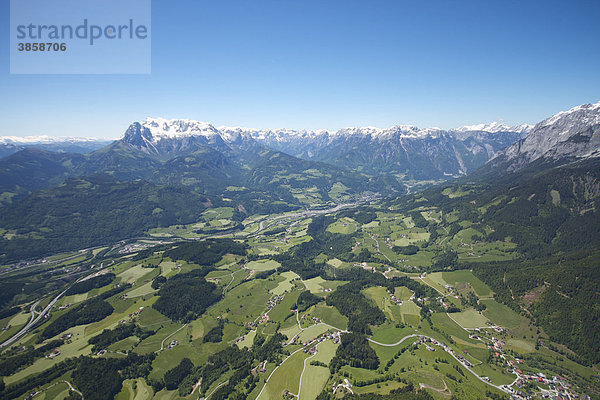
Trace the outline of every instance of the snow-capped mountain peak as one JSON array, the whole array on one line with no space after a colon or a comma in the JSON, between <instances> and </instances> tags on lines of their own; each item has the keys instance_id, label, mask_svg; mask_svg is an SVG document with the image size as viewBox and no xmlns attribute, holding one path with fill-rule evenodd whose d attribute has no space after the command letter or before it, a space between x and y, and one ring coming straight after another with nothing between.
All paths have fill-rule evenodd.
<instances>
[{"instance_id":1,"label":"snow-capped mountain peak","mask_svg":"<svg viewBox=\"0 0 600 400\"><path fill-rule=\"evenodd\" d=\"M150 132L152 137L152 141L156 142L162 139L168 139L181 138L195 136L202 136L210 138L220 135L220 132L214 126L207 122L197 121L186 119L176 119L154 118L147 117L141 124L142 128L147 128Z\"/></svg>"}]
</instances>

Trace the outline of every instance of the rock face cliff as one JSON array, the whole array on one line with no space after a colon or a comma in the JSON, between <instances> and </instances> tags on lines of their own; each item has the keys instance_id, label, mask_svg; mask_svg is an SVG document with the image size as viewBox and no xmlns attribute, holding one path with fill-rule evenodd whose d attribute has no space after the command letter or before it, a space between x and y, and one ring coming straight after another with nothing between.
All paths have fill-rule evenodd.
<instances>
[{"instance_id":1,"label":"rock face cliff","mask_svg":"<svg viewBox=\"0 0 600 400\"><path fill-rule=\"evenodd\" d=\"M524 168L536 161L540 162L557 163L570 160L595 158L600 157L600 102L593 104L585 104L557 114L537 124L527 136L499 152L487 163L486 168L490 168L508 172L514 172Z\"/></svg>"}]
</instances>

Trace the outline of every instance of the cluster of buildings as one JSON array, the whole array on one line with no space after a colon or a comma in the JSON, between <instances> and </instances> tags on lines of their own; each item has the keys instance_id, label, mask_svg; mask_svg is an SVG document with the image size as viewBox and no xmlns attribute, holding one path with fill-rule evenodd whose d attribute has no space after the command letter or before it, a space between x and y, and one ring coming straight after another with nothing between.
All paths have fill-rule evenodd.
<instances>
[{"instance_id":1,"label":"cluster of buildings","mask_svg":"<svg viewBox=\"0 0 600 400\"><path fill-rule=\"evenodd\" d=\"M363 262L361 263L354 263L354 267L359 267L364 269L368 271L370 271L374 273L376 272L376 269L373 267L369 266L367 262Z\"/></svg>"},{"instance_id":2,"label":"cluster of buildings","mask_svg":"<svg viewBox=\"0 0 600 400\"><path fill-rule=\"evenodd\" d=\"M391 302L399 306L401 306L403 303L403 301L395 296L394 294L391 294Z\"/></svg>"},{"instance_id":3,"label":"cluster of buildings","mask_svg":"<svg viewBox=\"0 0 600 400\"><path fill-rule=\"evenodd\" d=\"M485 329L476 328L469 335L470 338L484 342L497 358L503 360L503 366L508 373L516 375L516 379L511 384L501 386L502 390L510 393L513 400L529 399L531 396L525 392L534 387L538 393L538 397L554 400L570 400L587 399L587 395L578 396L572 389L572 385L562 376L547 377L544 373L522 372L524 361L516 357L511 356L503 350L506 344L504 340L494 336L486 337ZM506 332L505 328L497 326L488 321L489 328L501 334ZM489 381L488 377L480 377L483 379Z\"/></svg>"},{"instance_id":4,"label":"cluster of buildings","mask_svg":"<svg viewBox=\"0 0 600 400\"><path fill-rule=\"evenodd\" d=\"M270 310L276 305L279 303L280 303L283 298L283 297L278 295L274 295L271 299L267 300L266 305L267 309Z\"/></svg>"},{"instance_id":5,"label":"cluster of buildings","mask_svg":"<svg viewBox=\"0 0 600 400\"><path fill-rule=\"evenodd\" d=\"M421 267L417 266L413 266L408 264L400 265L401 262L406 262L409 260L407 259L403 259L394 261L394 262L399 265L397 266L403 268L403 270L408 271L420 271L421 269Z\"/></svg>"},{"instance_id":6,"label":"cluster of buildings","mask_svg":"<svg viewBox=\"0 0 600 400\"><path fill-rule=\"evenodd\" d=\"M456 291L454 287L448 284L444 285L444 286L447 292L449 292L449 295L451 295L458 299L459 298L460 298L459 294Z\"/></svg>"},{"instance_id":7,"label":"cluster of buildings","mask_svg":"<svg viewBox=\"0 0 600 400\"><path fill-rule=\"evenodd\" d=\"M389 237L385 237L384 240L384 244L390 249L392 249L394 244L393 243Z\"/></svg>"},{"instance_id":8,"label":"cluster of buildings","mask_svg":"<svg viewBox=\"0 0 600 400\"><path fill-rule=\"evenodd\" d=\"M545 399L558 400L565 400L588 399L589 397L585 394L580 397L572 391L572 386L562 376L555 376L551 378L542 373L535 374L520 374L518 378L514 384L518 389L515 390L514 398L527 398L527 394L522 391L524 387L532 384L538 387L540 391L540 396ZM546 386L542 388L540 384Z\"/></svg>"},{"instance_id":9,"label":"cluster of buildings","mask_svg":"<svg viewBox=\"0 0 600 400\"><path fill-rule=\"evenodd\" d=\"M274 306L278 304L283 300L283 296L275 295L267 301L266 306L267 310L260 315L255 321L247 322L244 324L250 329L252 329L258 325L267 322L269 319L268 313Z\"/></svg>"},{"instance_id":10,"label":"cluster of buildings","mask_svg":"<svg viewBox=\"0 0 600 400\"><path fill-rule=\"evenodd\" d=\"M118 253L121 254L126 254L141 251L150 247L152 246L148 244L138 243L131 243L133 244L128 244L119 249Z\"/></svg>"},{"instance_id":11,"label":"cluster of buildings","mask_svg":"<svg viewBox=\"0 0 600 400\"><path fill-rule=\"evenodd\" d=\"M132 313L131 313L128 315L130 319L135 317L137 316L143 311L144 307L142 306L143 307L139 307L139 309Z\"/></svg>"},{"instance_id":12,"label":"cluster of buildings","mask_svg":"<svg viewBox=\"0 0 600 400\"><path fill-rule=\"evenodd\" d=\"M303 344L304 349L303 350L305 353L313 355L316 354L317 350L316 346L320 343L326 340L332 340L336 344L340 342L341 332L337 330L333 332L326 332L318 336L313 338L309 341Z\"/></svg>"},{"instance_id":13,"label":"cluster of buildings","mask_svg":"<svg viewBox=\"0 0 600 400\"><path fill-rule=\"evenodd\" d=\"M13 271L17 269L28 267L36 265L43 264L47 263L47 259L43 258L39 259L26 261L21 261L17 263L8 265L4 267L3 267L2 271L3 273L7 273Z\"/></svg>"}]
</instances>

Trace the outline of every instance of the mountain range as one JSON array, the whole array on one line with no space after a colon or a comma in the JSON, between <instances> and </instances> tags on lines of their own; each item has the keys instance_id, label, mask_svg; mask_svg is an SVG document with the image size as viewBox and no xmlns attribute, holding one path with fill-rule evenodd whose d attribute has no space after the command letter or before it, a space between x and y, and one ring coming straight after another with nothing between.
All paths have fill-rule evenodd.
<instances>
[{"instance_id":1,"label":"mountain range","mask_svg":"<svg viewBox=\"0 0 600 400\"><path fill-rule=\"evenodd\" d=\"M227 135L236 135L248 136L267 146L307 160L321 161L341 166L350 170L374 175L383 174L393 174L405 179L441 179L465 175L483 164L499 150L524 137L533 126L525 125L510 127L497 123L464 127L451 130L433 128L422 129L414 126L401 125L383 129L369 127L357 128L347 128L334 132L325 131L259 130L223 127L219 129Z\"/></svg>"},{"instance_id":2,"label":"mountain range","mask_svg":"<svg viewBox=\"0 0 600 400\"><path fill-rule=\"evenodd\" d=\"M216 127L206 122L152 118L132 123L121 138L97 150L83 154L51 151L32 147L25 148L0 160L0 204L3 210L0 228L11 235L0 240L0 251L10 249L31 249L23 254L11 251L14 256L32 255L39 246L28 242L53 236L55 243L60 235L83 230L66 222L43 227L46 231L40 231L38 221L62 221L61 216L46 218L60 209L77 210L78 204L89 211L86 216L66 219L83 227L97 225L110 214L98 201L101 193L112 187L143 204L133 205L132 215L140 214L138 209L158 209L155 218L145 219L144 228L168 224L192 222L205 207L233 206L239 221L249 215L282 212L321 204L353 201L361 197L373 198L373 194L389 197L405 194L416 181L432 182L462 176L464 180L483 179L509 182L517 172L532 170L532 174L558 165L599 159L600 103L579 106L546 119L533 127L525 125L511 128L500 124L469 126L448 131L432 128L424 129L408 126L398 126L387 129L365 128L347 128L337 132L280 130L266 131L241 128ZM81 247L108 240L111 235L104 233L98 238L85 234L68 242L70 247ZM172 198L185 207L186 197L203 206L175 213L165 202ZM139 235L140 229L133 224L130 229L115 230L114 240L127 238L129 234ZM600 190L595 185L585 186L586 190ZM146 197L134 193L161 193ZM13 217L27 214L27 219ZM474 174L465 175L479 168Z\"/></svg>"},{"instance_id":3,"label":"mountain range","mask_svg":"<svg viewBox=\"0 0 600 400\"><path fill-rule=\"evenodd\" d=\"M263 130L235 127L216 127L206 122L187 120L171 120L160 118L148 118L144 121L131 124L122 141L148 154L163 159L192 152L199 146L207 146L222 152L227 152L229 147L254 147L258 144L309 161L320 161L352 171L375 176L383 174L395 175L402 179L440 179L464 175L482 165L499 150L524 137L533 126L527 125L512 127L497 123L464 127L448 131L435 128L420 129L414 126L396 126L386 129L368 127L358 128L347 128L334 132L323 130L314 131L283 129L273 130Z\"/></svg>"},{"instance_id":4,"label":"mountain range","mask_svg":"<svg viewBox=\"0 0 600 400\"><path fill-rule=\"evenodd\" d=\"M132 123L120 139L101 147L105 142L88 139L33 137L19 139L12 137L0 140L4 152L18 151L0 160L0 202L5 204L37 190L53 187L66 178L104 173L125 181L141 179L154 183L187 188L199 193L217 197L245 198L244 208L249 210L266 201L255 202L258 193L272 204L300 205L296 190L311 188L321 201L333 200L329 193L334 185L343 190L337 191L342 197L366 191L404 193L410 180L440 180L467 173L486 162L497 150L516 141L528 132L529 126L510 128L499 123L461 128L451 131L400 126L387 129L365 128L348 128L337 132L280 130L272 131L225 127L217 128L207 122L148 118L144 121ZM228 187L235 187L234 193L225 193Z\"/></svg>"},{"instance_id":5,"label":"mountain range","mask_svg":"<svg viewBox=\"0 0 600 400\"><path fill-rule=\"evenodd\" d=\"M54 137L43 135L41 136L27 136L23 137L15 136L8 136L0 137L0 158L10 155L27 148L35 148L54 152L73 153L88 153L104 147L113 141L109 139L89 138L67 137Z\"/></svg>"}]
</instances>

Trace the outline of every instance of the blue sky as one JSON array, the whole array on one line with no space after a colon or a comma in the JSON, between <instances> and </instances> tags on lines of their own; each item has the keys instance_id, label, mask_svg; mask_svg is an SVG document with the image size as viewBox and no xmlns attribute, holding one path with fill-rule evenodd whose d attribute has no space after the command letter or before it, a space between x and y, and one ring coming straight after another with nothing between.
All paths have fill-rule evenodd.
<instances>
[{"instance_id":1,"label":"blue sky","mask_svg":"<svg viewBox=\"0 0 600 400\"><path fill-rule=\"evenodd\" d=\"M437 126L443 128L500 120L508 124L535 123L561 110L600 99L600 1L424 1L238 0L152 1L152 73L148 75L9 75L9 6L6 0L1 2L0 45L0 135L36 135L120 137L130 122L150 116L197 119L215 124L269 128L337 129L348 126L369 126L386 127L396 124L414 124L422 127Z\"/></svg>"}]
</instances>

